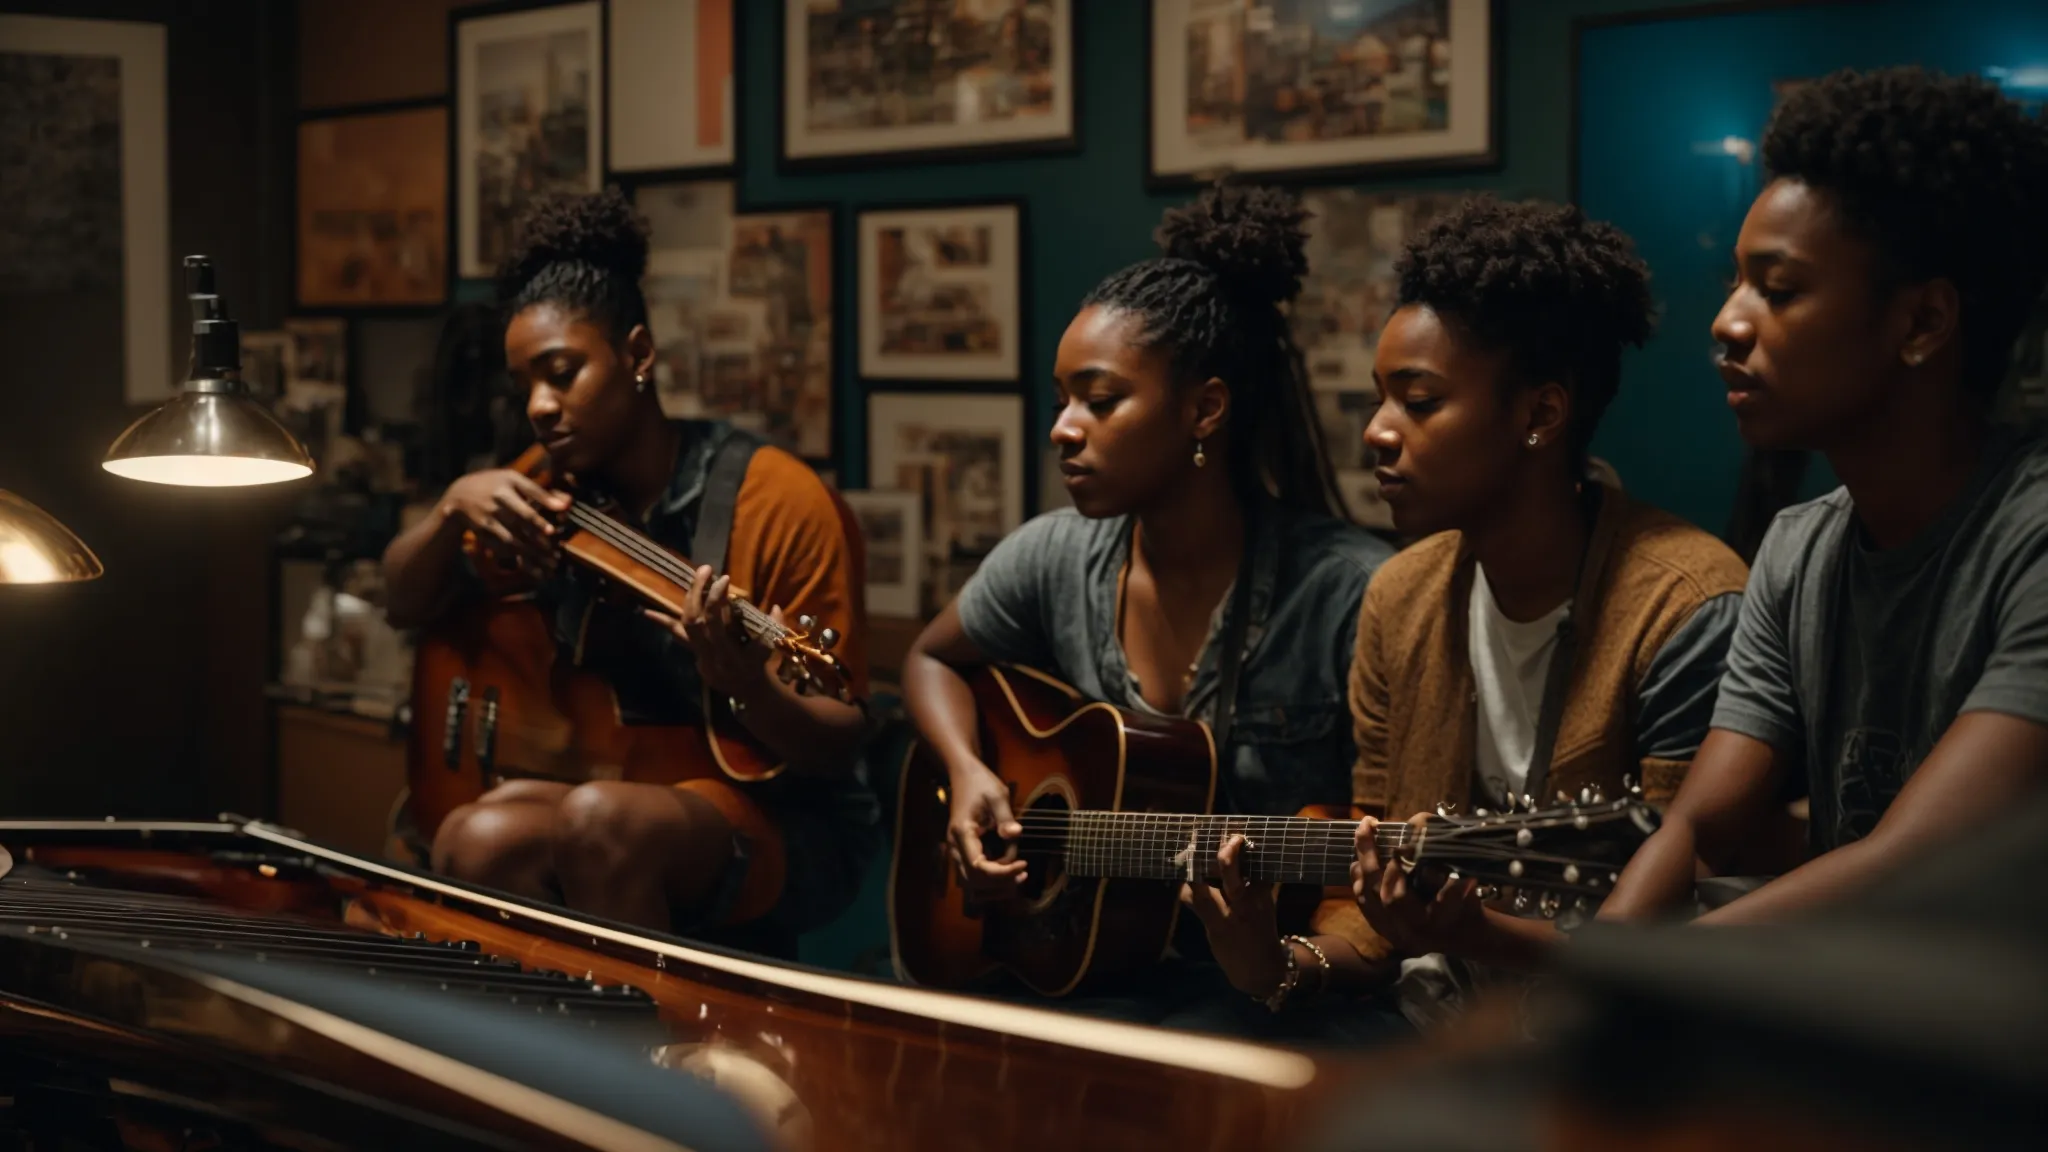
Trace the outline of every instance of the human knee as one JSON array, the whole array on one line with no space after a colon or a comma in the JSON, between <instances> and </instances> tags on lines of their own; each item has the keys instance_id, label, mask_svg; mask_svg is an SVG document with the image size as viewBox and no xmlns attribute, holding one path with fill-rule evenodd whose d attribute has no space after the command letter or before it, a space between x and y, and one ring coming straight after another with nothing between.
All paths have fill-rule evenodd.
<instances>
[{"instance_id":1,"label":"human knee","mask_svg":"<svg viewBox=\"0 0 2048 1152\"><path fill-rule=\"evenodd\" d=\"M468 882L494 884L536 847L538 831L503 804L473 803L456 808L445 817L436 834L432 849L433 870Z\"/></svg>"},{"instance_id":2,"label":"human knee","mask_svg":"<svg viewBox=\"0 0 2048 1152\"><path fill-rule=\"evenodd\" d=\"M566 793L557 806L552 835L554 853L558 868L572 869L585 877L615 871L635 856L655 837L655 827L644 811L644 805L635 804L631 787L603 781L581 784Z\"/></svg>"}]
</instances>

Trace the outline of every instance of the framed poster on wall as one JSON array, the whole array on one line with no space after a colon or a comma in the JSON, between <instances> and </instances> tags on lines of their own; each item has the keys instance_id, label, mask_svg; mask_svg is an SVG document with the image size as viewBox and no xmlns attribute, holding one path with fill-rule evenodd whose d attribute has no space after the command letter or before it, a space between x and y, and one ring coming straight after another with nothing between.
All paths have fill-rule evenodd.
<instances>
[{"instance_id":1,"label":"framed poster on wall","mask_svg":"<svg viewBox=\"0 0 2048 1152\"><path fill-rule=\"evenodd\" d=\"M861 210L857 215L859 371L867 379L954 381L1017 381L1020 376L1023 312L1023 205L1016 200Z\"/></svg>"},{"instance_id":2,"label":"framed poster on wall","mask_svg":"<svg viewBox=\"0 0 2048 1152\"><path fill-rule=\"evenodd\" d=\"M829 462L834 452L835 211L829 206L791 206L748 210L735 208L733 181L715 180L642 185L634 193L635 205L650 222L650 260L643 286L656 345L655 384L664 412L675 418L721 418L753 431L814 462Z\"/></svg>"},{"instance_id":3,"label":"framed poster on wall","mask_svg":"<svg viewBox=\"0 0 2048 1152\"><path fill-rule=\"evenodd\" d=\"M882 160L918 162L1011 152L1072 150L1079 147L1073 0L904 0L884 5L865 0L784 0L782 18L781 161L787 168L841 166Z\"/></svg>"},{"instance_id":4,"label":"framed poster on wall","mask_svg":"<svg viewBox=\"0 0 2048 1152\"><path fill-rule=\"evenodd\" d=\"M943 392L875 392L868 396L868 485L920 494L931 605L946 603L1002 538L1021 524L1025 515L1024 398L1018 395Z\"/></svg>"},{"instance_id":5,"label":"framed poster on wall","mask_svg":"<svg viewBox=\"0 0 2048 1152\"><path fill-rule=\"evenodd\" d=\"M0 122L0 171L20 164L22 179L1 181L9 190L4 211L0 211L0 291L104 292L121 300L125 401L132 406L157 403L173 394L172 286L183 274L170 256L166 130L166 30L162 24L0 15L0 107L10 111Z\"/></svg>"},{"instance_id":6,"label":"framed poster on wall","mask_svg":"<svg viewBox=\"0 0 2048 1152\"><path fill-rule=\"evenodd\" d=\"M720 169L732 165L736 159L735 62L735 0L607 0L608 29L609 169L621 173Z\"/></svg>"},{"instance_id":7,"label":"framed poster on wall","mask_svg":"<svg viewBox=\"0 0 2048 1152\"><path fill-rule=\"evenodd\" d=\"M452 14L456 124L457 274L463 277L491 276L510 244L514 226L529 201L554 191L594 192L602 185L604 140L602 4L594 0L581 3L544 6L522 5L459 9Z\"/></svg>"},{"instance_id":8,"label":"framed poster on wall","mask_svg":"<svg viewBox=\"0 0 2048 1152\"><path fill-rule=\"evenodd\" d=\"M447 239L448 115L444 103L416 108L367 114L309 117L299 122L295 291L300 308L430 308L444 303L448 294Z\"/></svg>"},{"instance_id":9,"label":"framed poster on wall","mask_svg":"<svg viewBox=\"0 0 2048 1152\"><path fill-rule=\"evenodd\" d=\"M1497 164L1496 0L1356 0L1342 5L1303 0L1271 0L1257 5L1196 0L1152 0L1148 90L1149 180L1156 185L1193 184L1223 172L1261 174L1278 179L1325 179L1484 167Z\"/></svg>"}]
</instances>

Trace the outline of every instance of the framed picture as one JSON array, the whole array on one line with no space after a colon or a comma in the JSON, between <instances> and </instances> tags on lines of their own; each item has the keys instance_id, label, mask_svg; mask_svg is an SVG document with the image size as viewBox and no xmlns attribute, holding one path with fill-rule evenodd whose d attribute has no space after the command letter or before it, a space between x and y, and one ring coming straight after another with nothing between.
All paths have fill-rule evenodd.
<instances>
[{"instance_id":1,"label":"framed picture","mask_svg":"<svg viewBox=\"0 0 2048 1152\"><path fill-rule=\"evenodd\" d=\"M429 308L444 304L448 295L448 110L439 102L430 106L357 115L339 115L301 120L298 139L296 263L297 303L302 308Z\"/></svg>"},{"instance_id":2,"label":"framed picture","mask_svg":"<svg viewBox=\"0 0 2048 1152\"><path fill-rule=\"evenodd\" d=\"M173 362L182 364L183 344L173 347L171 290L183 273L171 256L168 222L166 32L164 24L0 15L0 107L9 108L0 163L30 175L26 180L10 181L5 211L0 213L0 291L90 293L120 300L124 361L123 398L130 405L156 404L174 393Z\"/></svg>"},{"instance_id":3,"label":"framed picture","mask_svg":"<svg viewBox=\"0 0 2048 1152\"><path fill-rule=\"evenodd\" d=\"M596 0L543 7L496 5L451 13L456 120L457 272L462 277L489 277L507 250L520 212L537 196L556 191L593 192L602 184L604 138L602 5Z\"/></svg>"},{"instance_id":4,"label":"framed picture","mask_svg":"<svg viewBox=\"0 0 2048 1152\"><path fill-rule=\"evenodd\" d=\"M860 523L864 539L866 568L865 601L870 614L912 618L922 615L922 591L925 580L924 499L920 492L895 490L855 490L840 493Z\"/></svg>"},{"instance_id":5,"label":"framed picture","mask_svg":"<svg viewBox=\"0 0 2048 1152\"><path fill-rule=\"evenodd\" d=\"M1380 401L1371 373L1379 335L1395 306L1398 291L1393 265L1411 236L1466 197L1462 194L1371 194L1349 189L1310 189L1302 193L1303 205L1310 213L1306 251L1310 271L1288 317L1304 358L1325 443L1349 512L1359 523L1372 527L1391 528L1391 517L1372 472L1377 463L1362 437Z\"/></svg>"},{"instance_id":6,"label":"framed picture","mask_svg":"<svg viewBox=\"0 0 2048 1152\"><path fill-rule=\"evenodd\" d=\"M922 502L925 551L932 564L933 604L947 601L980 560L1023 521L1026 479L1023 446L1025 407L1022 396L939 392L899 393L876 392L868 396L868 476L870 488L891 488L916 493Z\"/></svg>"},{"instance_id":7,"label":"framed picture","mask_svg":"<svg viewBox=\"0 0 2048 1152\"><path fill-rule=\"evenodd\" d=\"M885 160L926 162L1010 152L1078 149L1075 39L1071 0L900 0L882 5L869 0L785 0L783 7L783 74L780 134L782 163L787 168L841 166Z\"/></svg>"},{"instance_id":8,"label":"framed picture","mask_svg":"<svg viewBox=\"0 0 2048 1152\"><path fill-rule=\"evenodd\" d=\"M865 379L1015 381L1021 378L1022 203L1011 201L862 211L857 215L858 265L859 372Z\"/></svg>"},{"instance_id":9,"label":"framed picture","mask_svg":"<svg viewBox=\"0 0 2048 1152\"><path fill-rule=\"evenodd\" d=\"M1340 178L1491 166L1497 163L1496 0L1365 0L1340 5L1311 0L1268 0L1257 5L1196 0L1151 0L1148 175L1154 186L1195 183L1225 172L1256 173L1274 179Z\"/></svg>"},{"instance_id":10,"label":"framed picture","mask_svg":"<svg viewBox=\"0 0 2048 1152\"><path fill-rule=\"evenodd\" d=\"M735 61L735 0L608 0L608 28L609 168L617 173L719 169L731 166L736 160Z\"/></svg>"},{"instance_id":11,"label":"framed picture","mask_svg":"<svg viewBox=\"0 0 2048 1152\"><path fill-rule=\"evenodd\" d=\"M730 180L644 185L635 190L636 207L648 218L651 230L649 271L643 285L657 347L656 386L664 411L675 418L720 418L757 432L808 460L827 461L834 452L834 211L827 206L737 210Z\"/></svg>"}]
</instances>

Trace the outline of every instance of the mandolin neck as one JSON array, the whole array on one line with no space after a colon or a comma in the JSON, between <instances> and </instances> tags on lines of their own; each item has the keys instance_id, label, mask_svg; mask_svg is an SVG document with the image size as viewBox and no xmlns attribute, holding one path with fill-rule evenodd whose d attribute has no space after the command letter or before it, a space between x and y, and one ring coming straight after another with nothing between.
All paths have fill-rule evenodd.
<instances>
[{"instance_id":1,"label":"mandolin neck","mask_svg":"<svg viewBox=\"0 0 2048 1152\"><path fill-rule=\"evenodd\" d=\"M1330 885L1349 885L1357 822L1289 817L1108 812L1083 810L1066 816L1063 852L1065 871L1076 876L1133 879L1188 880L1191 864L1204 877L1217 875L1216 855L1222 843L1232 834L1246 835L1253 847L1243 856L1250 880L1268 883ZM1401 849L1413 841L1413 827L1393 822L1379 826L1377 842L1383 852Z\"/></svg>"}]
</instances>

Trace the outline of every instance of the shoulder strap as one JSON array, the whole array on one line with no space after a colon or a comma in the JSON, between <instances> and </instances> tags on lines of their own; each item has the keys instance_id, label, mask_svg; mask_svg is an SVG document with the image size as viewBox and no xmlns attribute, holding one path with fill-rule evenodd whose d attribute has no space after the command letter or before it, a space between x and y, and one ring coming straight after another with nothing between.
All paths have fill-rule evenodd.
<instances>
[{"instance_id":1,"label":"shoulder strap","mask_svg":"<svg viewBox=\"0 0 2048 1152\"><path fill-rule=\"evenodd\" d=\"M691 561L698 565L708 565L717 573L723 573L738 495L758 442L749 435L729 435L715 452L701 499L691 546Z\"/></svg>"}]
</instances>

